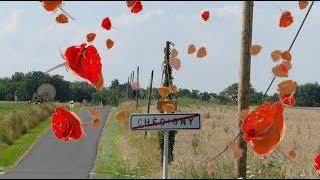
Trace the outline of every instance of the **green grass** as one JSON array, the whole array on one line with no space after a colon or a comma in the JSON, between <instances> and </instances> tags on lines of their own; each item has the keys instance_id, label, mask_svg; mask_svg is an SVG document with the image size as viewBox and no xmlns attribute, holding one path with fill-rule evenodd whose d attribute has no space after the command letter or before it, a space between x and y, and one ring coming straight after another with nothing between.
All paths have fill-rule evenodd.
<instances>
[{"instance_id":1,"label":"green grass","mask_svg":"<svg viewBox=\"0 0 320 180\"><path fill-rule=\"evenodd\" d=\"M20 139L15 140L13 144L7 147L0 155L0 167L4 168L8 168L13 167L23 154L25 154L36 141L43 133L47 132L50 127L50 118L45 119L47 120L42 121L39 125L32 129L27 133L19 138Z\"/></svg>"},{"instance_id":2,"label":"green grass","mask_svg":"<svg viewBox=\"0 0 320 180\"><path fill-rule=\"evenodd\" d=\"M14 167L17 163L31 148L40 137L50 129L51 122L51 118L49 117L48 117L33 128L31 129L25 134L21 136L13 142L13 144L9 146L5 144L1 143L0 144L0 169L6 169ZM81 105L71 110L73 111L77 111L84 107L85 106Z\"/></svg>"},{"instance_id":3,"label":"green grass","mask_svg":"<svg viewBox=\"0 0 320 180\"><path fill-rule=\"evenodd\" d=\"M14 103L0 102L0 113L4 113L2 112L10 110L9 111L20 109L28 106L33 106L25 103Z\"/></svg>"},{"instance_id":4,"label":"green grass","mask_svg":"<svg viewBox=\"0 0 320 180\"><path fill-rule=\"evenodd\" d=\"M117 152L118 151L117 147L116 142L121 136L122 132L121 133L121 128L119 124L115 119L116 114L117 110L114 107L108 118L107 123L104 128L99 144L99 148L94 168L90 177L90 178L94 179L113 178L117 179L121 178L134 178L134 173L129 171L124 165L121 161Z\"/></svg>"}]
</instances>

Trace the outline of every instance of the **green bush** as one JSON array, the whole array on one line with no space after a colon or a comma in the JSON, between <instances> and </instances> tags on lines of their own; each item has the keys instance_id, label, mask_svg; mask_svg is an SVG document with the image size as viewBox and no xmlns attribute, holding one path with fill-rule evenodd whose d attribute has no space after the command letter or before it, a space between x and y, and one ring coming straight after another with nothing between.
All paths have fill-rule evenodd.
<instances>
[{"instance_id":1,"label":"green bush","mask_svg":"<svg viewBox=\"0 0 320 180\"><path fill-rule=\"evenodd\" d=\"M9 145L12 145L13 143L13 139L10 135L8 129L4 128L0 128L0 140L5 143Z\"/></svg>"}]
</instances>

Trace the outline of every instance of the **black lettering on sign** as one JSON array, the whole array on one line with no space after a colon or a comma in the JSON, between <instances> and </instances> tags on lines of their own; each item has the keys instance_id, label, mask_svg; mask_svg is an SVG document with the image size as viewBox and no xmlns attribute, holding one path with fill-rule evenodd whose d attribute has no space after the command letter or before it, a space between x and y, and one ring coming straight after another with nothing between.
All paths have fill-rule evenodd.
<instances>
[{"instance_id":1,"label":"black lettering on sign","mask_svg":"<svg viewBox=\"0 0 320 180\"><path fill-rule=\"evenodd\" d=\"M149 125L150 124L150 120L149 119L145 119L145 125Z\"/></svg>"},{"instance_id":2,"label":"black lettering on sign","mask_svg":"<svg viewBox=\"0 0 320 180\"><path fill-rule=\"evenodd\" d=\"M142 121L142 119L138 119L138 125L140 126L143 125L139 122Z\"/></svg>"},{"instance_id":3,"label":"black lettering on sign","mask_svg":"<svg viewBox=\"0 0 320 180\"><path fill-rule=\"evenodd\" d=\"M161 118L160 121L162 123L160 123L162 126L165 125L165 119Z\"/></svg>"},{"instance_id":4,"label":"black lettering on sign","mask_svg":"<svg viewBox=\"0 0 320 180\"><path fill-rule=\"evenodd\" d=\"M182 119L181 121L181 125L184 125L182 124L186 125L186 119Z\"/></svg>"},{"instance_id":5,"label":"black lettering on sign","mask_svg":"<svg viewBox=\"0 0 320 180\"><path fill-rule=\"evenodd\" d=\"M153 119L153 124L156 124L157 122L157 118L155 116Z\"/></svg>"},{"instance_id":6,"label":"black lettering on sign","mask_svg":"<svg viewBox=\"0 0 320 180\"><path fill-rule=\"evenodd\" d=\"M177 122L176 118L172 119L174 120L173 123L175 125L177 125L178 121Z\"/></svg>"},{"instance_id":7,"label":"black lettering on sign","mask_svg":"<svg viewBox=\"0 0 320 180\"><path fill-rule=\"evenodd\" d=\"M189 118L190 125L192 125L193 118Z\"/></svg>"}]
</instances>

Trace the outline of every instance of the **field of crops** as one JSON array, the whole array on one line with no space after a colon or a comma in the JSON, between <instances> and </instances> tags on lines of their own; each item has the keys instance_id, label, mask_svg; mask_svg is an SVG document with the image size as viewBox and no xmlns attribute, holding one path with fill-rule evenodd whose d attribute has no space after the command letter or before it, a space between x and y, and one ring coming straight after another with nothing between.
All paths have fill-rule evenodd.
<instances>
[{"instance_id":1,"label":"field of crops","mask_svg":"<svg viewBox=\"0 0 320 180\"><path fill-rule=\"evenodd\" d=\"M207 160L209 160L219 153L229 144L239 131L238 126L236 106L227 106L187 99L180 99L178 112L199 112L201 115L202 126L201 130L181 130L177 132L174 150L174 161L170 166L170 177L175 178L234 178L234 160L229 150L213 162L216 167L215 173L211 174L207 172ZM313 159L320 152L320 148L318 144L320 137L318 131L320 128L318 121L320 114L320 109L298 109L290 108L285 110L284 116L286 127L285 135L277 149L268 156L260 156L256 154L248 144L247 178L315 178L314 162ZM144 132L130 131L128 122L108 124L107 122L106 128L111 127L105 130L111 131L120 125L121 133L115 141L117 147L112 157L118 157L118 162L126 171L115 172L125 177L137 177L158 178L162 177L161 157L158 148L158 143L156 132L149 132L147 140L144 137ZM124 109L132 113L134 112L145 113L147 108L142 102L139 111L135 111L135 102L125 102L118 107L115 111ZM296 151L297 156L293 161L284 156L292 149ZM102 161L101 159L97 164L97 169L104 169L103 166L108 164L108 160ZM107 147L109 141L101 141L99 152L105 151L104 146ZM151 107L151 113L157 113L154 104ZM108 119L111 121L118 121L113 118ZM112 131L107 133L112 136Z\"/></svg>"},{"instance_id":2,"label":"field of crops","mask_svg":"<svg viewBox=\"0 0 320 180\"><path fill-rule=\"evenodd\" d=\"M6 102L8 101L4 102L3 101L1 102L0 100L0 113L4 112L2 111L11 110L15 110L23 108L27 106L33 106L28 104L27 103L21 102L17 103L13 102Z\"/></svg>"}]
</instances>

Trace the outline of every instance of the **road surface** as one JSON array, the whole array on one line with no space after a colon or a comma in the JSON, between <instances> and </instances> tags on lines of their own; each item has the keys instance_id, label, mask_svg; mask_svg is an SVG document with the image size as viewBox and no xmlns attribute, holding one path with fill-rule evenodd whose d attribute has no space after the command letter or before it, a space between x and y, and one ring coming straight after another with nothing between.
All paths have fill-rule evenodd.
<instances>
[{"instance_id":1,"label":"road surface","mask_svg":"<svg viewBox=\"0 0 320 180\"><path fill-rule=\"evenodd\" d=\"M66 142L62 140L57 140L51 130L40 139L23 159L19 162L17 166L10 171L0 176L0 179L4 178L7 179L16 179L20 178L27 179L50 179L65 178L80 179L88 178L90 173L93 168L99 141L102 131L104 122L105 122L110 111L109 107L103 107L101 110L101 124L98 128L94 128L89 124L84 126L85 136L79 141L71 141ZM91 118L88 113L87 108L82 108L77 114L83 122L90 122Z\"/></svg>"}]
</instances>

